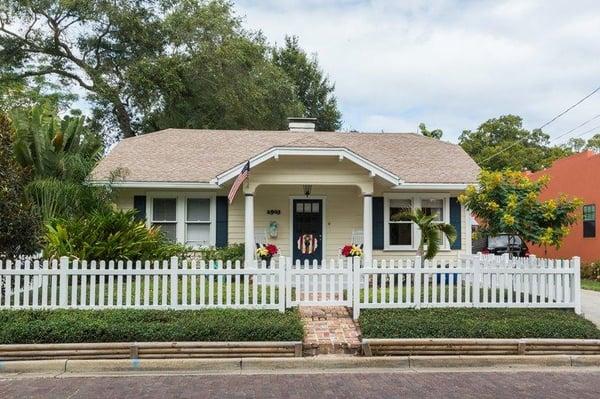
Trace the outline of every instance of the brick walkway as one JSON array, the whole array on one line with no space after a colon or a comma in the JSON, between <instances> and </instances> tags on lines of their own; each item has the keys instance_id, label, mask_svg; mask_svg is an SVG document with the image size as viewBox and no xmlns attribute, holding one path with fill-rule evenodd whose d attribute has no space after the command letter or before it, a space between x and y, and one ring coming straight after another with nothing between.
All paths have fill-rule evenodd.
<instances>
[{"instance_id":1,"label":"brick walkway","mask_svg":"<svg viewBox=\"0 0 600 399\"><path fill-rule=\"evenodd\" d=\"M342 306L312 307L308 307L300 306L300 312L304 325L305 334L304 343L304 353L310 355L339 353L356 353L360 347L360 340L361 334L359 326L352 319L351 311L347 308Z\"/></svg>"}]
</instances>

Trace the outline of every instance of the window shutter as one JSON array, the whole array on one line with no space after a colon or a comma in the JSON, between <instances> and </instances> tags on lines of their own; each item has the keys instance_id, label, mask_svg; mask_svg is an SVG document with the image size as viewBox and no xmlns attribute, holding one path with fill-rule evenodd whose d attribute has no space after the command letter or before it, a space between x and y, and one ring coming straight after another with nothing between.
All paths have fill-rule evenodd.
<instances>
[{"instance_id":1,"label":"window shutter","mask_svg":"<svg viewBox=\"0 0 600 399\"><path fill-rule=\"evenodd\" d=\"M138 220L145 220L146 218L146 196L136 195L133 199L133 208L137 211L136 214L135 219Z\"/></svg>"},{"instance_id":2,"label":"window shutter","mask_svg":"<svg viewBox=\"0 0 600 399\"><path fill-rule=\"evenodd\" d=\"M224 196L218 196L216 199L216 239L215 246L219 248L220 247L226 247L228 244L228 198Z\"/></svg>"},{"instance_id":3,"label":"window shutter","mask_svg":"<svg viewBox=\"0 0 600 399\"><path fill-rule=\"evenodd\" d=\"M372 229L373 233L372 240L372 248L375 250L382 250L384 247L384 197L372 197Z\"/></svg>"},{"instance_id":4,"label":"window shutter","mask_svg":"<svg viewBox=\"0 0 600 399\"><path fill-rule=\"evenodd\" d=\"M455 228L457 236L456 240L451 246L452 250L461 250L461 205L456 197L451 197L449 207L450 205L450 224Z\"/></svg>"}]
</instances>

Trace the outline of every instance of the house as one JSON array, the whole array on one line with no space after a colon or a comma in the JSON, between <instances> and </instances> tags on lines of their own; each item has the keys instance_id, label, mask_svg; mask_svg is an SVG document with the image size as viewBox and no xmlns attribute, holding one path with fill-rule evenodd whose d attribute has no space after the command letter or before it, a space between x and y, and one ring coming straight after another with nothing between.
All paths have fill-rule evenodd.
<instances>
[{"instance_id":1,"label":"house","mask_svg":"<svg viewBox=\"0 0 600 399\"><path fill-rule=\"evenodd\" d=\"M451 245L445 239L440 256L454 256L471 251L470 218L456 198L468 185L476 181L479 169L473 160L457 145L415 134L314 132L314 120L290 118L290 131L248 131L170 129L121 140L94 170L90 178L94 184L106 184L115 171L121 171L123 177L111 183L117 192L117 205L123 209L136 208L149 225L157 225L173 240L195 246L223 246L233 243L246 243L246 259L254 256L255 244L268 242L277 245L282 255L304 260L338 258L341 247L348 243L363 244L365 259L414 256L421 234L412 223L391 220L390 216L401 210L420 207L438 215L439 220L455 225L459 238ZM248 160L250 164L249 177L230 205L227 197L230 187Z\"/></svg>"},{"instance_id":2,"label":"house","mask_svg":"<svg viewBox=\"0 0 600 399\"><path fill-rule=\"evenodd\" d=\"M570 232L559 249L530 246L530 252L538 256L556 258L568 258L579 255L583 261L592 261L600 259L600 239L597 235L596 228L596 208L600 201L600 155L590 151L584 151L556 161L548 168L529 175L534 180L546 174L550 179L548 186L541 192L540 199L556 198L562 194L582 199L584 203L579 219L571 228Z\"/></svg>"}]
</instances>

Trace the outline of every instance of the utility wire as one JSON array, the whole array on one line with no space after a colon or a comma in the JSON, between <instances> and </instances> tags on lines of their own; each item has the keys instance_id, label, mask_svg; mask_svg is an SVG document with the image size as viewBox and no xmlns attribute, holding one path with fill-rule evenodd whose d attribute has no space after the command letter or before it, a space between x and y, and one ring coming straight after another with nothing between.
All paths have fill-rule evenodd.
<instances>
[{"instance_id":1,"label":"utility wire","mask_svg":"<svg viewBox=\"0 0 600 399\"><path fill-rule=\"evenodd\" d=\"M577 126L566 132L562 134L551 139L550 138L550 142L552 142L571 133L579 128L584 126L590 122L599 118L600 118L600 114L597 114L597 115L583 122ZM573 136L573 138L586 134L585 132L583 134ZM590 131L586 131L588 134L589 132Z\"/></svg>"},{"instance_id":2,"label":"utility wire","mask_svg":"<svg viewBox=\"0 0 600 399\"><path fill-rule=\"evenodd\" d=\"M595 94L600 90L600 85L590 93L551 119L538 128L540 130L549 125L564 115ZM523 141L525 137L514 142L508 146L498 151L482 161L480 163L485 163L496 156L508 150Z\"/></svg>"}]
</instances>

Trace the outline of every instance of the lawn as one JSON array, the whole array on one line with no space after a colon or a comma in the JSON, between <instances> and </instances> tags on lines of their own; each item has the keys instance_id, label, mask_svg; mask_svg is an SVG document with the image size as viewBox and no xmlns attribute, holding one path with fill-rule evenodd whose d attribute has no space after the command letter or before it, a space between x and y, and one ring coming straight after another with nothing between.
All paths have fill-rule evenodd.
<instances>
[{"instance_id":1,"label":"lawn","mask_svg":"<svg viewBox=\"0 0 600 399\"><path fill-rule=\"evenodd\" d=\"M360 327L365 338L596 338L600 338L600 331L589 321L575 314L572 310L552 309L477 309L446 308L442 309L371 309L361 311L360 320Z\"/></svg>"},{"instance_id":2,"label":"lawn","mask_svg":"<svg viewBox=\"0 0 600 399\"><path fill-rule=\"evenodd\" d=\"M584 289L596 291L600 291L600 281L596 280L586 279L581 278L581 288Z\"/></svg>"},{"instance_id":3,"label":"lawn","mask_svg":"<svg viewBox=\"0 0 600 399\"><path fill-rule=\"evenodd\" d=\"M238 310L230 309L184 310L180 311L166 310L143 310L121 309L119 310L34 310L0 310L0 344L61 343L106 342L187 341L301 341L303 337L303 326L297 309L282 313L272 310Z\"/></svg>"}]
</instances>

